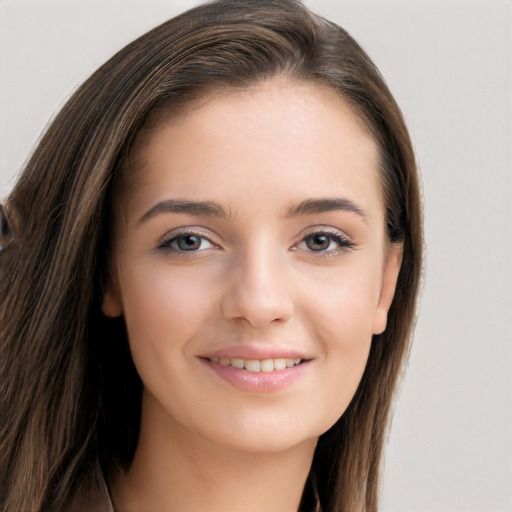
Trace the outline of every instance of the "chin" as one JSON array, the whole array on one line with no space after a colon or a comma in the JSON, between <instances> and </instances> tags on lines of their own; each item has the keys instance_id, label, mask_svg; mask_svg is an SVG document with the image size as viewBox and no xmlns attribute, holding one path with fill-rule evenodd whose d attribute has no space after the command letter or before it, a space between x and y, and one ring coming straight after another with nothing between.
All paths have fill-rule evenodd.
<instances>
[{"instance_id":1,"label":"chin","mask_svg":"<svg viewBox=\"0 0 512 512\"><path fill-rule=\"evenodd\" d=\"M215 430L210 429L203 431L202 436L218 446L240 452L257 455L268 455L286 452L300 445L311 445L313 451L320 435L327 431L335 422L338 417L307 424L303 419L298 419L289 414L288 417L273 418L266 421L262 417L230 422L228 429L224 424Z\"/></svg>"}]
</instances>

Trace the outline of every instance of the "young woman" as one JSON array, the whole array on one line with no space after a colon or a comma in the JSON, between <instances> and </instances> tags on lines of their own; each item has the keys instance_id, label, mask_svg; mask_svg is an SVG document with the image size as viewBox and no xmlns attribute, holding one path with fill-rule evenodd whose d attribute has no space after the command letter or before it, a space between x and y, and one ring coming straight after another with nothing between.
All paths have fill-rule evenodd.
<instances>
[{"instance_id":1,"label":"young woman","mask_svg":"<svg viewBox=\"0 0 512 512\"><path fill-rule=\"evenodd\" d=\"M1 278L1 376L0 505L5 511L225 511L377 511L380 460L393 393L409 345L421 267L422 242L420 198L413 151L400 111L373 63L346 32L291 0L221 0L189 11L161 25L120 51L80 88L49 127L2 209Z\"/></svg>"}]
</instances>

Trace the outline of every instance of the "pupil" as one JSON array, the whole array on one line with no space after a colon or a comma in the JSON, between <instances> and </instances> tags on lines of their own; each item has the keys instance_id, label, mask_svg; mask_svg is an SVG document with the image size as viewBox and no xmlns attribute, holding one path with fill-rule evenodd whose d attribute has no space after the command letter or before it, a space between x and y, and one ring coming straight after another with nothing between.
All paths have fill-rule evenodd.
<instances>
[{"instance_id":1,"label":"pupil","mask_svg":"<svg viewBox=\"0 0 512 512\"><path fill-rule=\"evenodd\" d=\"M328 236L324 235L316 235L312 237L311 237L307 240L307 244L308 248L314 251L319 251L327 249L329 245L330 241Z\"/></svg>"},{"instance_id":2,"label":"pupil","mask_svg":"<svg viewBox=\"0 0 512 512\"><path fill-rule=\"evenodd\" d=\"M200 237L193 235L185 235L187 236L180 237L177 242L180 250L189 251L198 249L201 243Z\"/></svg>"}]
</instances>

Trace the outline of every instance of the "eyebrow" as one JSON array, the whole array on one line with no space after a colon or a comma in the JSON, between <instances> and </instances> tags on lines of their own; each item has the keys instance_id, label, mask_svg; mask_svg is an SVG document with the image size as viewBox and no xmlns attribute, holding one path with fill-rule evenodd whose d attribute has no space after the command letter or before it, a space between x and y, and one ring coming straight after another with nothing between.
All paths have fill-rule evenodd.
<instances>
[{"instance_id":1,"label":"eyebrow","mask_svg":"<svg viewBox=\"0 0 512 512\"><path fill-rule=\"evenodd\" d=\"M198 201L183 199L168 199L159 202L155 205L142 216L139 222L144 222L160 214L167 213L183 213L191 215L224 218L230 217L227 211L219 204L213 201ZM338 197L331 198L322 198L305 200L295 206L288 208L287 217L294 217L302 215L335 211L344 211L356 214L366 220L365 212L348 198Z\"/></svg>"},{"instance_id":2,"label":"eyebrow","mask_svg":"<svg viewBox=\"0 0 512 512\"><path fill-rule=\"evenodd\" d=\"M218 217L225 218L229 216L225 209L220 205L212 201L199 201L176 199L168 199L159 202L144 214L138 222L143 222L163 213L182 213L199 216Z\"/></svg>"},{"instance_id":3,"label":"eyebrow","mask_svg":"<svg viewBox=\"0 0 512 512\"><path fill-rule=\"evenodd\" d=\"M352 201L350 199L341 197L334 197L329 198L309 199L302 202L288 210L288 216L293 217L301 215L316 213L321 213L335 211L344 211L356 214L366 220L366 213Z\"/></svg>"}]
</instances>

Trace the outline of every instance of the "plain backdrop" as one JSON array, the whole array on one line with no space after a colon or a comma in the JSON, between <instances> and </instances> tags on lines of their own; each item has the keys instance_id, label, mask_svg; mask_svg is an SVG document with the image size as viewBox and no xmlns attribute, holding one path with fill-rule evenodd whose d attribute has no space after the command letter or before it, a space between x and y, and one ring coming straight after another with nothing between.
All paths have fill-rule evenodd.
<instances>
[{"instance_id":1,"label":"plain backdrop","mask_svg":"<svg viewBox=\"0 0 512 512\"><path fill-rule=\"evenodd\" d=\"M343 26L359 41L378 65L405 114L416 148L423 178L427 251L426 276L419 321L408 369L396 407L388 445L383 482L382 512L511 512L512 506L512 208L512 2L508 0L351 1L337 0L308 0L305 4ZM13 177L20 168L47 123L79 84L107 58L138 35L198 2L161 0L0 0L0 197L7 195Z\"/></svg>"}]
</instances>

